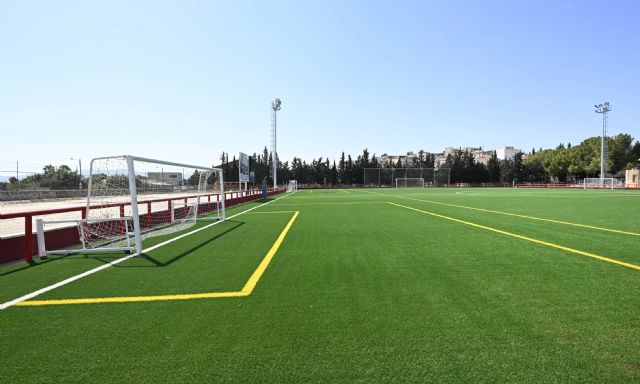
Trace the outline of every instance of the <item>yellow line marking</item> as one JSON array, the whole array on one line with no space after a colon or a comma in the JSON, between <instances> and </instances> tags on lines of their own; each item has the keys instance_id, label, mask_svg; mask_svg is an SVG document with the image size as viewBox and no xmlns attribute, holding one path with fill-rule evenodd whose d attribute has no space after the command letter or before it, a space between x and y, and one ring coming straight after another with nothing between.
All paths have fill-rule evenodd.
<instances>
[{"instance_id":1,"label":"yellow line marking","mask_svg":"<svg viewBox=\"0 0 640 384\"><path fill-rule=\"evenodd\" d=\"M509 216L554 223L559 224L572 226L591 229L615 233L633 236L640 236L640 233L631 232L603 227L581 224L558 220L549 219L525 215L506 212L461 205L433 201L421 199L405 197L401 198L417 201L426 202L432 204L447 206L466 209Z\"/></svg>"},{"instance_id":2,"label":"yellow line marking","mask_svg":"<svg viewBox=\"0 0 640 384\"><path fill-rule=\"evenodd\" d=\"M512 213L474 207L454 204L421 199L402 196L393 196L393 197L439 205L473 210L483 212L497 214L534 220L548 222L565 225L578 227L621 234L633 236L640 236L640 233L633 232L602 227L556 220ZM373 192L368 192L384 196L389 196L389 195Z\"/></svg>"},{"instance_id":3,"label":"yellow line marking","mask_svg":"<svg viewBox=\"0 0 640 384\"><path fill-rule=\"evenodd\" d=\"M246 293L248 296L252 292L262 275L273 258L288 232L298 216L299 212L297 210L285 228L281 233L278 238L260 264L246 283L240 292Z\"/></svg>"},{"instance_id":4,"label":"yellow line marking","mask_svg":"<svg viewBox=\"0 0 640 384\"><path fill-rule=\"evenodd\" d=\"M235 297L240 297L247 296L247 294L243 292L213 292L211 293L189 294L163 295L153 296L128 296L116 297L94 298L65 299L51 300L36 300L24 301L16 304L16 306L35 306L58 305L90 304L103 303L117 303L140 302L160 301L181 300L212 298Z\"/></svg>"},{"instance_id":5,"label":"yellow line marking","mask_svg":"<svg viewBox=\"0 0 640 384\"><path fill-rule=\"evenodd\" d=\"M275 206L289 206L289 205L293 206L304 205L345 205L368 204L384 204L384 202L380 201L363 201L361 202L327 202L305 203L277 203L272 205Z\"/></svg>"},{"instance_id":6,"label":"yellow line marking","mask_svg":"<svg viewBox=\"0 0 640 384\"><path fill-rule=\"evenodd\" d=\"M505 231L458 219L419 209L390 202L386 202L389 204L426 214L437 217L456 222L474 227L509 236L523 240L539 244L573 253L592 258L611 263L627 267L636 270L640 270L640 266L633 264L578 250L571 248L540 240L509 232Z\"/></svg>"},{"instance_id":7,"label":"yellow line marking","mask_svg":"<svg viewBox=\"0 0 640 384\"><path fill-rule=\"evenodd\" d=\"M245 284L241 291L221 292L186 294L143 296L132 296L93 298L66 299L44 300L34 300L19 302L15 306L34 306L57 305L85 304L108 303L118 303L141 302L179 300L204 299L238 297L245 297L250 295L281 245L283 241L299 214L299 211L292 211L295 213L259 265Z\"/></svg>"}]
</instances>

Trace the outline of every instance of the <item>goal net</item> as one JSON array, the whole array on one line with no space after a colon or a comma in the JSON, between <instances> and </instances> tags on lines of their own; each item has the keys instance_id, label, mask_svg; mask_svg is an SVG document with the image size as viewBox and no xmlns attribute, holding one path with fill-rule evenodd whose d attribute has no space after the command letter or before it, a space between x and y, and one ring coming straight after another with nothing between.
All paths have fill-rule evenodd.
<instances>
[{"instance_id":1,"label":"goal net","mask_svg":"<svg viewBox=\"0 0 640 384\"><path fill-rule=\"evenodd\" d=\"M396 187L396 179L422 179L424 182L424 187L445 187L449 186L450 180L450 168L396 168L389 167L385 168L364 168L364 187Z\"/></svg>"},{"instance_id":2,"label":"goal net","mask_svg":"<svg viewBox=\"0 0 640 384\"><path fill-rule=\"evenodd\" d=\"M118 251L141 252L143 239L174 233L190 228L199 220L225 220L224 187L221 170L216 168L191 165L131 156L95 158L91 161L86 206L82 219L69 222L77 227L81 249L46 251L45 234L47 227L60 226L64 222L37 220L37 228L39 251L40 257L52 253L64 253Z\"/></svg>"},{"instance_id":3,"label":"goal net","mask_svg":"<svg viewBox=\"0 0 640 384\"><path fill-rule=\"evenodd\" d=\"M620 188L624 185L621 181L614 178L585 178L583 181L583 189L593 188L608 189Z\"/></svg>"},{"instance_id":4,"label":"goal net","mask_svg":"<svg viewBox=\"0 0 640 384\"><path fill-rule=\"evenodd\" d=\"M425 186L425 180L422 178L396 178L395 181L395 187L398 188L424 188Z\"/></svg>"},{"instance_id":5,"label":"goal net","mask_svg":"<svg viewBox=\"0 0 640 384\"><path fill-rule=\"evenodd\" d=\"M290 192L294 192L298 190L298 187L297 180L290 180L288 185L287 187L287 191Z\"/></svg>"}]
</instances>

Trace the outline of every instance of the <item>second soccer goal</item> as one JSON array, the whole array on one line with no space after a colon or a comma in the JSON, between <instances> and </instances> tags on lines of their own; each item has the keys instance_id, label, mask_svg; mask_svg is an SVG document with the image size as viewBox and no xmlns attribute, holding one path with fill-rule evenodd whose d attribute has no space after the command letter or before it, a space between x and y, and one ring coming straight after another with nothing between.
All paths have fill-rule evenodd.
<instances>
[{"instance_id":1,"label":"second soccer goal","mask_svg":"<svg viewBox=\"0 0 640 384\"><path fill-rule=\"evenodd\" d=\"M396 188L424 188L425 186L425 182L424 178L396 178L395 180L395 184Z\"/></svg>"}]
</instances>

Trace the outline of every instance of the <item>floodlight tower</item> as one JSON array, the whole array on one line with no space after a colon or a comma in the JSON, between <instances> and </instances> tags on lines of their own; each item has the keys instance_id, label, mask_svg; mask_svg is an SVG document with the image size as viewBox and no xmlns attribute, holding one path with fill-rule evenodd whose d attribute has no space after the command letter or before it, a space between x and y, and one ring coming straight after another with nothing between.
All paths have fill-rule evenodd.
<instances>
[{"instance_id":1,"label":"floodlight tower","mask_svg":"<svg viewBox=\"0 0 640 384\"><path fill-rule=\"evenodd\" d=\"M77 160L78 161L79 169L79 176L80 180L79 185L79 189L82 189L82 170L81 159L79 158L71 158L69 159L73 161Z\"/></svg>"},{"instance_id":2,"label":"floodlight tower","mask_svg":"<svg viewBox=\"0 0 640 384\"><path fill-rule=\"evenodd\" d=\"M281 100L277 97L272 103L272 121L271 144L272 168L273 183L273 187L276 188L277 186L277 174L276 176L277 168L276 143L276 117L277 111L281 111Z\"/></svg>"},{"instance_id":3,"label":"floodlight tower","mask_svg":"<svg viewBox=\"0 0 640 384\"><path fill-rule=\"evenodd\" d=\"M608 113L611 109L609 101L602 104L595 105L595 112L603 114L603 123L601 143L601 168L600 175L601 183L604 183L606 163L606 146L605 142L607 133Z\"/></svg>"}]
</instances>

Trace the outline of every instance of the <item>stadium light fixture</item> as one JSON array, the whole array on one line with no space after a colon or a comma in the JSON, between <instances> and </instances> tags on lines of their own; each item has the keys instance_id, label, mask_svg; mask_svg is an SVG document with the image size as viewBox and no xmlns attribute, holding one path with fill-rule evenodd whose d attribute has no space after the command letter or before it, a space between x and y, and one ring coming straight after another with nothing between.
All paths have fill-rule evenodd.
<instances>
[{"instance_id":1,"label":"stadium light fixture","mask_svg":"<svg viewBox=\"0 0 640 384\"><path fill-rule=\"evenodd\" d=\"M608 113L611 109L609 101L599 104L595 105L595 112L603 114L603 123L601 143L601 164L600 179L603 181L605 177L605 166L606 162L605 158L606 154L606 137L607 133Z\"/></svg>"}]
</instances>

